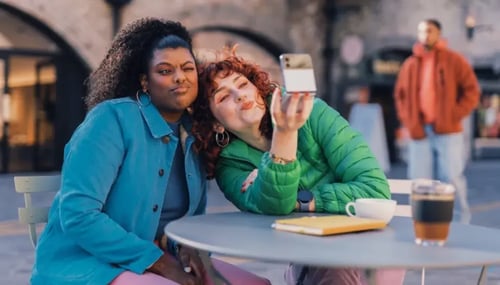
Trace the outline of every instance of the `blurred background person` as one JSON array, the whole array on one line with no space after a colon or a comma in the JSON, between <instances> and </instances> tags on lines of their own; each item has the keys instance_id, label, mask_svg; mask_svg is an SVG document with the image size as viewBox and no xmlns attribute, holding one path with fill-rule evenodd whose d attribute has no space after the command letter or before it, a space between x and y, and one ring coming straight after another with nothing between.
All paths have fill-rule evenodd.
<instances>
[{"instance_id":1,"label":"blurred background person","mask_svg":"<svg viewBox=\"0 0 500 285\"><path fill-rule=\"evenodd\" d=\"M418 23L418 41L413 48L413 55L406 59L402 66L395 87L394 96L398 116L403 125L407 128L410 136L408 152L408 178L432 178L451 183L457 188L461 208L465 213L469 213L467 198L467 184L464 172L466 161L464 157L464 142L462 120L472 112L479 102L480 92L478 81L471 66L462 55L448 48L446 42L441 37L441 23L433 18Z\"/></svg>"}]
</instances>

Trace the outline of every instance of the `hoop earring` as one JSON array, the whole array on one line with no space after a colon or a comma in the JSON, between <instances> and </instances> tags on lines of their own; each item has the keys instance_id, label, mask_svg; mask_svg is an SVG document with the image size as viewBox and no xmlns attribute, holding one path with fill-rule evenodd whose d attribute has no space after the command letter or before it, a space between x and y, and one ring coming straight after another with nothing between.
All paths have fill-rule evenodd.
<instances>
[{"instance_id":1,"label":"hoop earring","mask_svg":"<svg viewBox=\"0 0 500 285\"><path fill-rule=\"evenodd\" d=\"M271 81L270 85L273 89L278 88L280 88L280 85L278 83L272 82Z\"/></svg>"},{"instance_id":2,"label":"hoop earring","mask_svg":"<svg viewBox=\"0 0 500 285\"><path fill-rule=\"evenodd\" d=\"M215 133L215 140L217 145L222 148L226 147L229 143L230 138L229 134L225 129L224 131L220 133L218 132Z\"/></svg>"},{"instance_id":3,"label":"hoop earring","mask_svg":"<svg viewBox=\"0 0 500 285\"><path fill-rule=\"evenodd\" d=\"M137 90L135 98L136 96L137 103L140 107L144 107L150 105L152 101L151 102L151 97L147 90ZM141 97L145 97L147 98L147 102L144 104L141 99Z\"/></svg>"}]
</instances>

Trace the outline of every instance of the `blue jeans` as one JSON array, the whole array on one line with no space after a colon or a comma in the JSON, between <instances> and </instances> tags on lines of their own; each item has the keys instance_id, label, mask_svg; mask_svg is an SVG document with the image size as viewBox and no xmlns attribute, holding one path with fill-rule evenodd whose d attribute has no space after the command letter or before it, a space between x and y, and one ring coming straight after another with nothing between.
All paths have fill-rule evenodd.
<instances>
[{"instance_id":1,"label":"blue jeans","mask_svg":"<svg viewBox=\"0 0 500 285\"><path fill-rule=\"evenodd\" d=\"M464 142L463 133L444 134L436 134L433 130L431 125L426 125L425 130L427 137L421 140L410 140L408 151L408 178L412 179L421 178L437 179L444 182L453 184L456 189L461 208L464 212L469 210L467 199L467 183L464 174L465 165L464 150Z\"/></svg>"}]
</instances>

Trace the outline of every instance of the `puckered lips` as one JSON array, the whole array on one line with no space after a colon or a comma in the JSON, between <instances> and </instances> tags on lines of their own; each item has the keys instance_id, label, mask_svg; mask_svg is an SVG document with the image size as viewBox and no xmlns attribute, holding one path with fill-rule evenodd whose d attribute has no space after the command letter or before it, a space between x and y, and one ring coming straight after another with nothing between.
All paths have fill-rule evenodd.
<instances>
[{"instance_id":1,"label":"puckered lips","mask_svg":"<svg viewBox=\"0 0 500 285\"><path fill-rule=\"evenodd\" d=\"M190 86L186 84L182 85L180 85L175 87L169 90L172 92L178 95L184 94L189 90Z\"/></svg>"},{"instance_id":2,"label":"puckered lips","mask_svg":"<svg viewBox=\"0 0 500 285\"><path fill-rule=\"evenodd\" d=\"M252 108L254 104L254 102L250 101L246 101L242 103L241 106L240 110L248 110Z\"/></svg>"}]
</instances>

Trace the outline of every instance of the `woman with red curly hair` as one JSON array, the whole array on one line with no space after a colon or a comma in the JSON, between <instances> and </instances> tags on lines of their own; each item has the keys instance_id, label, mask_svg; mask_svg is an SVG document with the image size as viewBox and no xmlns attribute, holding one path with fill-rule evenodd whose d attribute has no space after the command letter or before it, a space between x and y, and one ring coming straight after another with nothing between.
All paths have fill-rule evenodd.
<instances>
[{"instance_id":1,"label":"woman with red curly hair","mask_svg":"<svg viewBox=\"0 0 500 285\"><path fill-rule=\"evenodd\" d=\"M195 147L206 160L208 178L216 178L218 185L228 199L241 210L262 214L285 215L294 211L345 214L345 204L358 198L390 198L389 187L385 176L374 156L360 134L352 129L346 121L323 101L312 94L291 94L283 96L276 84L271 81L267 73L258 66L233 54L224 59L206 63L199 74L200 92L193 106L194 115L193 132L196 138ZM366 282L360 270L347 268L318 268L291 264L285 276L288 284L362 284ZM398 281L390 280L391 284L402 283L400 275Z\"/></svg>"}]
</instances>

